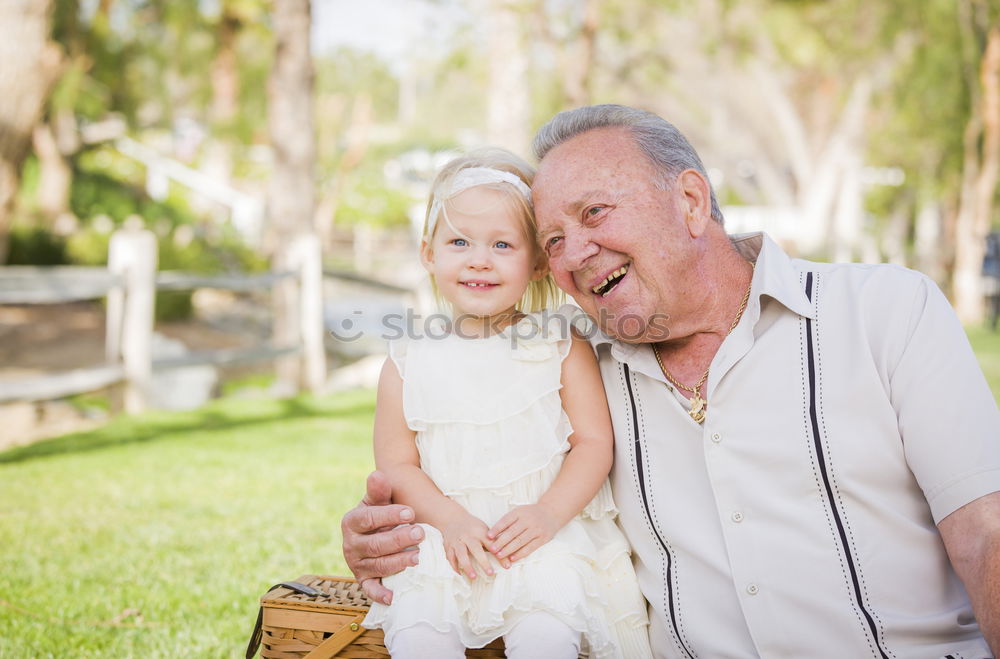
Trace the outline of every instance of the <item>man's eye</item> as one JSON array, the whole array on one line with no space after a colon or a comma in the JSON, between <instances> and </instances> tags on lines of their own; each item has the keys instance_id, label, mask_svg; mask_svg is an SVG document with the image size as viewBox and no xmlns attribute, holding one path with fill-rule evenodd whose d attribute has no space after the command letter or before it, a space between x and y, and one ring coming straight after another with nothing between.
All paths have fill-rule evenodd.
<instances>
[{"instance_id":1,"label":"man's eye","mask_svg":"<svg viewBox=\"0 0 1000 659\"><path fill-rule=\"evenodd\" d=\"M594 217L600 214L606 207L602 206L593 206L586 209L585 214L588 217Z\"/></svg>"},{"instance_id":2,"label":"man's eye","mask_svg":"<svg viewBox=\"0 0 1000 659\"><path fill-rule=\"evenodd\" d=\"M562 240L562 236L553 236L546 240L545 247L545 251L550 253L558 247Z\"/></svg>"}]
</instances>

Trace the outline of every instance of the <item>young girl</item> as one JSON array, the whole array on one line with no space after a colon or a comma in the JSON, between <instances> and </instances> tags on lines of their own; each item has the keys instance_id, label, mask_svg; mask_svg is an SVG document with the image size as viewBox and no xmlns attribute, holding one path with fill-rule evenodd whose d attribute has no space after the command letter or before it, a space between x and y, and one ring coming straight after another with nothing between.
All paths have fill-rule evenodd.
<instances>
[{"instance_id":1,"label":"young girl","mask_svg":"<svg viewBox=\"0 0 1000 659\"><path fill-rule=\"evenodd\" d=\"M537 313L558 294L536 241L529 185L534 171L515 155L496 149L457 158L444 167L433 183L420 254L438 293L451 306L452 320L416 339L393 342L380 378L374 434L375 465L390 479L395 502L411 505L425 532L417 565L384 580L394 594L392 606L373 604L364 625L385 630L385 643L393 657L465 657L465 648L481 647L503 635L508 657L576 658L581 652L592 657L649 657L646 610L630 561L628 545L613 520L616 513L607 481L612 459L612 428L598 367L588 342L570 333L567 311Z\"/></svg>"}]
</instances>

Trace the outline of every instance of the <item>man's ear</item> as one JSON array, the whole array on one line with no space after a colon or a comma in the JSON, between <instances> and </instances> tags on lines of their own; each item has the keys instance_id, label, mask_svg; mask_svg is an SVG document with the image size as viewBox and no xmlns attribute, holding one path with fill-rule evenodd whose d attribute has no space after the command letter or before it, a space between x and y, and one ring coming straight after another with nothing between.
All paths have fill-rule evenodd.
<instances>
[{"instance_id":1,"label":"man's ear","mask_svg":"<svg viewBox=\"0 0 1000 659\"><path fill-rule=\"evenodd\" d=\"M712 220L711 213L711 195L709 183L701 173L692 169L686 169L678 175L675 186L680 196L679 203L684 216L689 233L693 238L701 235Z\"/></svg>"},{"instance_id":2,"label":"man's ear","mask_svg":"<svg viewBox=\"0 0 1000 659\"><path fill-rule=\"evenodd\" d=\"M429 272L432 270L434 263L434 256L433 251L427 239L426 238L421 240L420 252L420 261L424 268Z\"/></svg>"}]
</instances>

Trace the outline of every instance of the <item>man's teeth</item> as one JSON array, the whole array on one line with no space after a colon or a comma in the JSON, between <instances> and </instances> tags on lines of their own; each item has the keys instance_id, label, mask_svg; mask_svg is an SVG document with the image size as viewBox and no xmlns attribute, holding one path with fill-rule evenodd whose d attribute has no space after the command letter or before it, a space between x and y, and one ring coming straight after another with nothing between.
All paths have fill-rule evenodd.
<instances>
[{"instance_id":1,"label":"man's teeth","mask_svg":"<svg viewBox=\"0 0 1000 659\"><path fill-rule=\"evenodd\" d=\"M604 289L611 281L624 275L628 270L628 266L626 265L612 272L600 283L592 288L592 291L596 294L601 294Z\"/></svg>"}]
</instances>

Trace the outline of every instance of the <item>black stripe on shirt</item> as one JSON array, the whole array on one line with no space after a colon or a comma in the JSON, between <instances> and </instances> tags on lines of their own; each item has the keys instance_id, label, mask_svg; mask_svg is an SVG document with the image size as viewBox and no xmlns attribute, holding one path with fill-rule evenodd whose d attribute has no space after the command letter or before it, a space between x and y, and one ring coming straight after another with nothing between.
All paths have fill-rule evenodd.
<instances>
[{"instance_id":1,"label":"black stripe on shirt","mask_svg":"<svg viewBox=\"0 0 1000 659\"><path fill-rule=\"evenodd\" d=\"M633 426L634 447L639 485L644 507L650 527L652 530L665 554L667 563L666 570L666 585L668 596L668 604L670 620L676 640L687 657L694 659L694 654L688 649L680 635L676 617L674 595L672 584L672 553L653 522L648 497L645 481L642 450L640 438L637 408L631 382L631 376L629 366L623 363L624 377L628 393Z\"/></svg>"},{"instance_id":2,"label":"black stripe on shirt","mask_svg":"<svg viewBox=\"0 0 1000 659\"><path fill-rule=\"evenodd\" d=\"M867 609L861 595L861 589L854 558L850 551L849 543L840 512L836 506L821 440L817 415L816 392L816 372L812 328L813 320L807 317L806 324L807 362L809 385L809 414L817 459L828 501L838 532L853 586L856 601L871 632L877 648L882 659L889 659L889 656L882 647L875 622L871 614ZM809 272L806 277L805 290L807 296L812 302L813 273Z\"/></svg>"}]
</instances>

